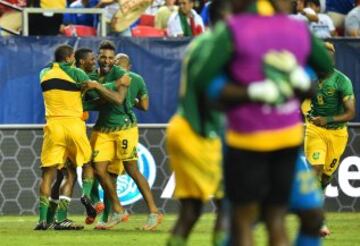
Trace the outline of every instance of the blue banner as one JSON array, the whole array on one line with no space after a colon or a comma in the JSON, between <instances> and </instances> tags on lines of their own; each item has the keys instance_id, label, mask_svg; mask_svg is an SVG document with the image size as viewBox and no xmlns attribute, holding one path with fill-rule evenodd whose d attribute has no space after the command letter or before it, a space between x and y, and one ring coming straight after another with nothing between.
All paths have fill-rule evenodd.
<instances>
[{"instance_id":1,"label":"blue banner","mask_svg":"<svg viewBox=\"0 0 360 246\"><path fill-rule=\"evenodd\" d=\"M76 38L54 37L13 37L9 38L0 38L0 97L3 101L0 105L0 124L31 124L44 123L44 111L43 100L39 80L39 73L43 67L53 60L53 54L56 47L60 44L66 43L73 46L75 49L84 47L91 48L97 53L97 48L102 40L101 38ZM150 99L150 107L148 113L136 112L140 123L166 123L176 110L177 104L179 81L180 76L181 60L189 39L180 40L148 39L116 38L108 38L114 42L117 48L117 52L122 52L128 54L132 61L132 67L133 71L142 75L148 87ZM94 114L89 121L94 122Z\"/></svg>"},{"instance_id":2,"label":"blue banner","mask_svg":"<svg viewBox=\"0 0 360 246\"><path fill-rule=\"evenodd\" d=\"M12 37L8 38L0 38L0 97L3 101L0 105L0 124L31 124L44 123L44 109L42 95L39 82L39 71L53 59L53 53L57 45L66 43L78 48L87 47L97 52L97 47L103 38L76 38L54 37ZM127 53L131 57L134 71L142 75L149 89L150 101L150 108L148 112L136 112L140 123L166 123L176 110L178 98L178 91L180 74L181 60L189 40L148 39L120 38L110 38L116 44L117 52ZM336 66L352 80L356 96L360 94L360 40L352 39L334 39L336 50ZM357 104L359 109L360 101L360 96L357 96ZM96 116L92 115L90 122L94 122ZM360 121L359 113L355 121Z\"/></svg>"}]
</instances>

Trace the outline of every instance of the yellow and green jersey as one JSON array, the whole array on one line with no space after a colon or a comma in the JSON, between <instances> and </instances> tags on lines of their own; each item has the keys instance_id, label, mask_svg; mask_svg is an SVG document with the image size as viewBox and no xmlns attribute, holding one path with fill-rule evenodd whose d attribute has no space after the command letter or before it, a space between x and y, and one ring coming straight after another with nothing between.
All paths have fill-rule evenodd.
<instances>
[{"instance_id":1,"label":"yellow and green jersey","mask_svg":"<svg viewBox=\"0 0 360 246\"><path fill-rule=\"evenodd\" d=\"M66 63L52 63L41 71L40 75L40 79L44 100L46 118L56 117L69 118L81 118L83 113L83 108L80 89L82 84L90 79L85 72Z\"/></svg>"},{"instance_id":2,"label":"yellow and green jersey","mask_svg":"<svg viewBox=\"0 0 360 246\"><path fill-rule=\"evenodd\" d=\"M178 113L187 120L194 131L201 136L209 138L219 137L222 124L221 114L217 111L211 109L207 104L207 98L206 94L208 82L207 84L200 80L194 80L192 75L196 73L197 63L204 58L200 55L202 50L206 45L211 36L211 32L206 32L193 40L190 45L185 55L182 67L180 94L180 103Z\"/></svg>"},{"instance_id":3,"label":"yellow and green jersey","mask_svg":"<svg viewBox=\"0 0 360 246\"><path fill-rule=\"evenodd\" d=\"M132 110L132 106L127 97L122 105L118 105L108 102L102 105L96 107L96 110L99 111L99 115L94 127L95 130L103 132L109 132L116 131L129 128L135 126L137 121L135 115ZM91 73L91 78L101 83L108 89L115 91L117 90L115 81L122 77L126 72L126 71L117 66L113 66L109 72L103 76L98 73ZM85 102L85 109L94 109L91 103ZM94 98L94 91L91 91L92 96Z\"/></svg>"},{"instance_id":4,"label":"yellow and green jersey","mask_svg":"<svg viewBox=\"0 0 360 246\"><path fill-rule=\"evenodd\" d=\"M354 94L352 84L350 79L346 75L335 69L331 76L323 80L318 82L316 89L316 93L311 102L311 108L307 115L313 117L320 116L324 117L333 116L343 114L345 110L344 105L344 101L354 98ZM343 122L339 123L332 122L327 124L326 128L333 129L344 128L347 124Z\"/></svg>"}]
</instances>

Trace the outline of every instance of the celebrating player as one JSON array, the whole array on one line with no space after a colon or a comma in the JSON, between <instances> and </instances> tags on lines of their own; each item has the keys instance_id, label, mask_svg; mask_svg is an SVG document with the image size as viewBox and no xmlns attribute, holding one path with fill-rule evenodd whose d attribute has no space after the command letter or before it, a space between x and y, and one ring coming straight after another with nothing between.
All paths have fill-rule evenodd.
<instances>
[{"instance_id":1,"label":"celebrating player","mask_svg":"<svg viewBox=\"0 0 360 246\"><path fill-rule=\"evenodd\" d=\"M40 74L41 86L43 92L45 108L46 124L44 131L44 138L41 155L41 159L42 177L40 185L40 218L35 230L45 230L48 228L47 219L51 189L51 185L54 179L58 169L63 167L67 158L69 158L77 166L83 167L83 179L85 183L93 178L93 172L92 167L88 164L91 159L91 147L86 135L86 127L84 122L81 118L83 113L83 108L81 98L81 86L90 82L89 78L82 70L72 67L74 60L74 53L73 48L67 45L61 45L56 49L54 62L48 67L42 70ZM64 217L64 220L60 222L59 226L70 227L74 229L82 229ZM69 203L69 199L63 199L60 203L60 207L67 207ZM84 188L84 197L88 197ZM72 194L65 194L66 197Z\"/></svg>"}]
</instances>

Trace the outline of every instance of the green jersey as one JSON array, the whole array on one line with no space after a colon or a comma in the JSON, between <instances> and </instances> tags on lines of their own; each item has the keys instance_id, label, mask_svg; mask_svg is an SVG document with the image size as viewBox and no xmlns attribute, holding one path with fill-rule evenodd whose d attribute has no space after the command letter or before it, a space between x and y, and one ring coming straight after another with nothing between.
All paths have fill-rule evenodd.
<instances>
[{"instance_id":1,"label":"green jersey","mask_svg":"<svg viewBox=\"0 0 360 246\"><path fill-rule=\"evenodd\" d=\"M129 88L128 90L127 99L129 102L132 108L134 107L136 103L136 99L140 99L147 98L148 96L148 92L143 78L139 74L132 72L129 73L131 79L131 83Z\"/></svg>"},{"instance_id":2,"label":"green jersey","mask_svg":"<svg viewBox=\"0 0 360 246\"><path fill-rule=\"evenodd\" d=\"M222 119L220 113L212 109L207 105L206 92L207 86L199 86L197 82L192 78L193 70L196 70L197 63L201 57L199 55L211 36L210 32L206 32L193 40L190 45L185 55L182 70L180 94L180 104L178 112L181 115L188 121L192 129L198 134L204 137L211 138L219 137L222 126Z\"/></svg>"},{"instance_id":3,"label":"green jersey","mask_svg":"<svg viewBox=\"0 0 360 246\"><path fill-rule=\"evenodd\" d=\"M136 124L136 118L134 114L131 109L130 103L126 99L122 105L118 105L108 102L98 107L97 108L99 112L98 118L95 124L94 129L98 131L107 132L115 131L124 129L129 128ZM116 86L115 81L122 77L126 72L126 71L117 66L113 66L109 72L102 77L99 73L98 76L97 81L103 84L107 88L116 91Z\"/></svg>"},{"instance_id":4,"label":"green jersey","mask_svg":"<svg viewBox=\"0 0 360 246\"><path fill-rule=\"evenodd\" d=\"M344 105L344 101L354 98L354 94L352 84L349 78L338 70L334 69L334 71L330 77L318 82L315 95L311 101L311 108L309 112L309 116L313 117L320 116L324 117L331 116L335 116L341 114L343 114L345 110ZM340 123L328 123L326 128L333 129L343 128L347 123L342 122Z\"/></svg>"}]
</instances>

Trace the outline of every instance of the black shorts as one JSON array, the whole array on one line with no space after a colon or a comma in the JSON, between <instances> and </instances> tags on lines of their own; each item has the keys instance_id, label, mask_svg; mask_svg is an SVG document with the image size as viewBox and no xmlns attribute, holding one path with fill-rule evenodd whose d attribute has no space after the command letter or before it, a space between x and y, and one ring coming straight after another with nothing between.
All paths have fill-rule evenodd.
<instances>
[{"instance_id":1,"label":"black shorts","mask_svg":"<svg viewBox=\"0 0 360 246\"><path fill-rule=\"evenodd\" d=\"M285 205L288 203L295 170L295 164L299 151L299 147L294 147L275 151L265 152L252 151L227 147L225 150L224 166L225 186L226 195L231 202L240 205L242 205L254 202L263 204L278 205Z\"/></svg>"}]
</instances>

